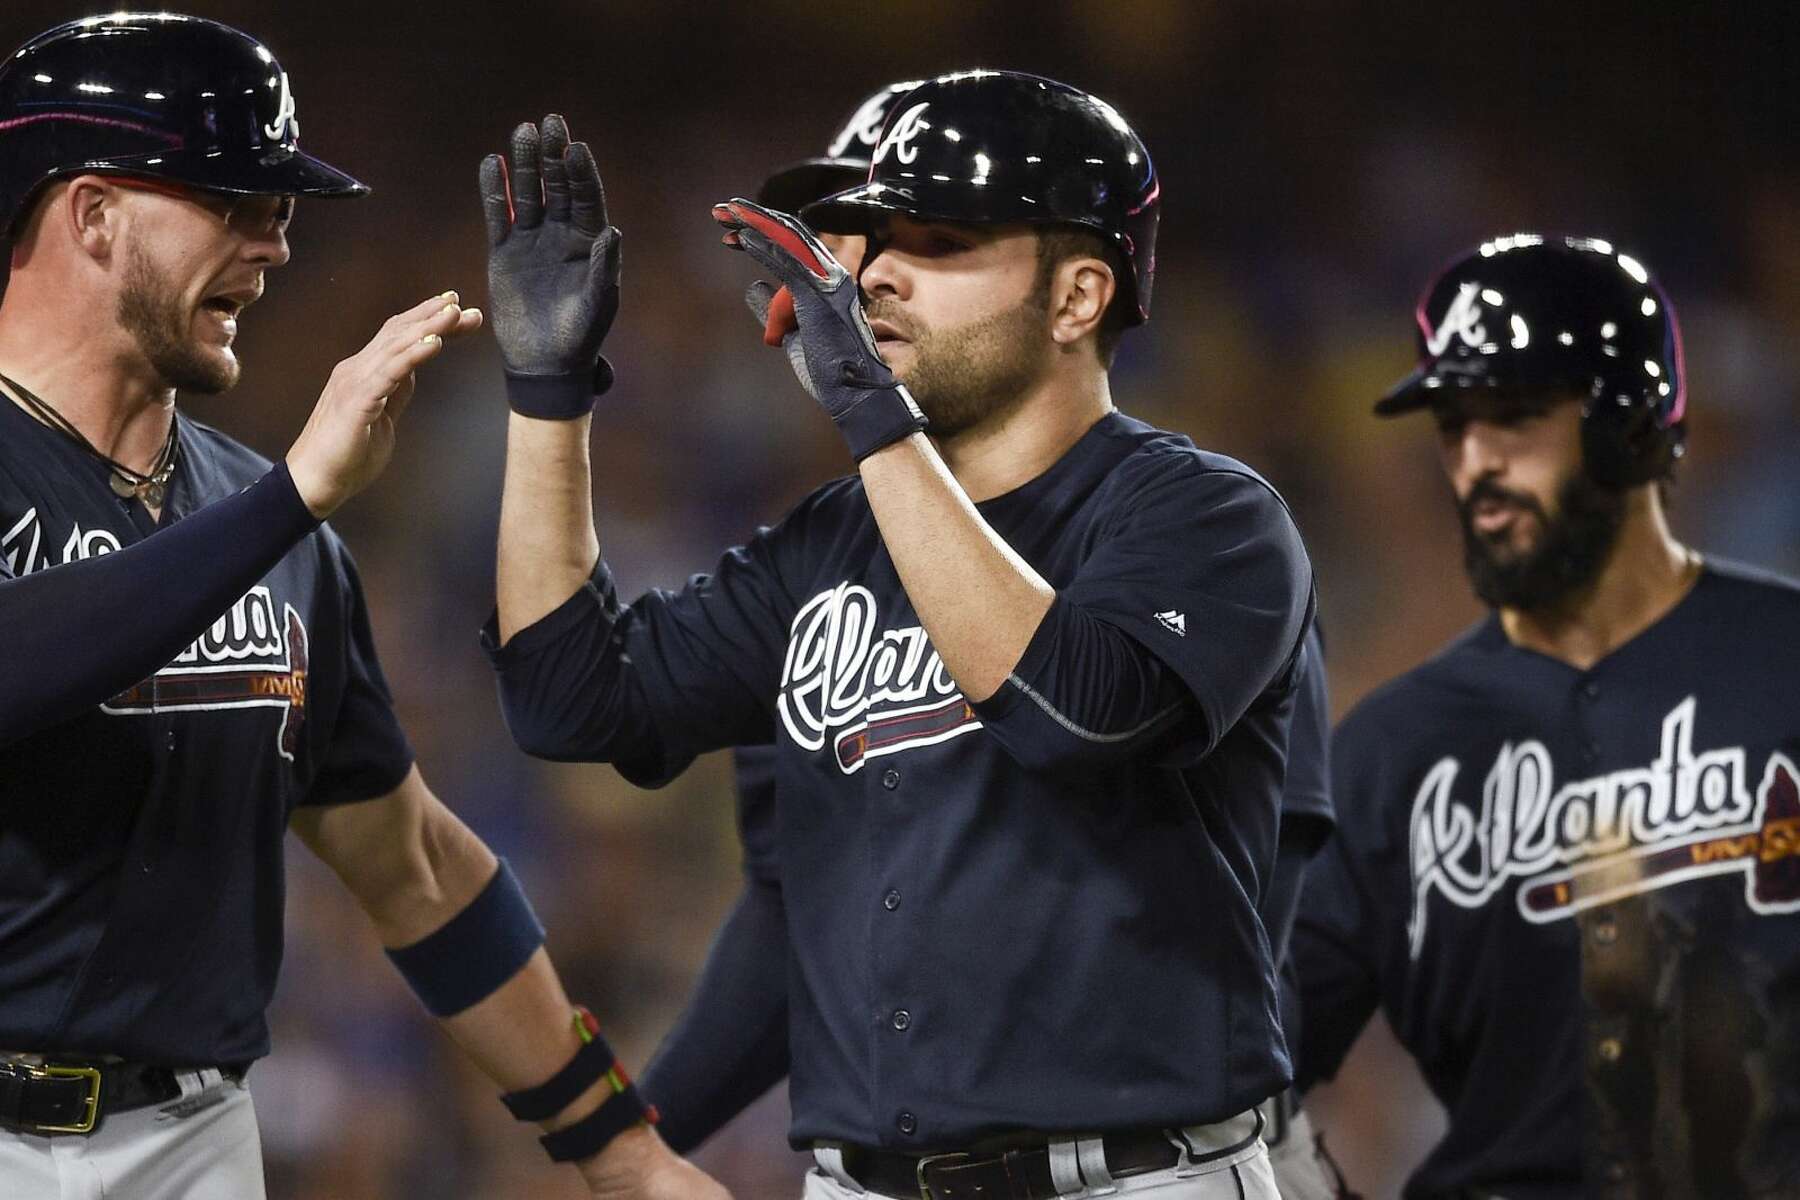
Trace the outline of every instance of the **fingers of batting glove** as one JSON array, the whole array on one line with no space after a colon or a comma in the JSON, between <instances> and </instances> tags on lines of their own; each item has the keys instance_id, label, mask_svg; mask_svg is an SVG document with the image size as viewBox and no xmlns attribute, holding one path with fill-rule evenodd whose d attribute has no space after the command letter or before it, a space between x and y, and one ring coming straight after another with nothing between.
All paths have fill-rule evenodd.
<instances>
[{"instance_id":1,"label":"fingers of batting glove","mask_svg":"<svg viewBox=\"0 0 1800 1200\"><path fill-rule=\"evenodd\" d=\"M512 211L504 162L500 155L489 155L482 160L479 171L479 185L486 228L490 247L497 247L505 241L512 227Z\"/></svg>"},{"instance_id":2,"label":"fingers of batting glove","mask_svg":"<svg viewBox=\"0 0 1800 1200\"><path fill-rule=\"evenodd\" d=\"M579 232L596 236L608 223L603 185L590 149L585 143L576 142L569 146L564 158L569 183L571 223Z\"/></svg>"},{"instance_id":3,"label":"fingers of batting glove","mask_svg":"<svg viewBox=\"0 0 1800 1200\"><path fill-rule=\"evenodd\" d=\"M568 220L571 208L570 182L565 157L569 144L569 132L563 116L553 113L545 117L540 128L540 159L545 202L545 218L560 223Z\"/></svg>"},{"instance_id":4,"label":"fingers of batting glove","mask_svg":"<svg viewBox=\"0 0 1800 1200\"><path fill-rule=\"evenodd\" d=\"M787 337L799 331L792 291L785 286L778 289L766 281L758 280L749 285L746 294L746 303L763 327L763 340L765 345L776 347L783 345Z\"/></svg>"},{"instance_id":5,"label":"fingers of batting glove","mask_svg":"<svg viewBox=\"0 0 1800 1200\"><path fill-rule=\"evenodd\" d=\"M509 140L509 168L515 227L522 229L532 229L541 224L544 210L539 157L539 133L535 125L526 121L515 128Z\"/></svg>"},{"instance_id":6,"label":"fingers of batting glove","mask_svg":"<svg viewBox=\"0 0 1800 1200\"><path fill-rule=\"evenodd\" d=\"M805 283L817 290L830 290L849 275L807 226L791 215L766 208L744 199L734 199L713 208L714 220L735 235L735 244L791 285Z\"/></svg>"}]
</instances>

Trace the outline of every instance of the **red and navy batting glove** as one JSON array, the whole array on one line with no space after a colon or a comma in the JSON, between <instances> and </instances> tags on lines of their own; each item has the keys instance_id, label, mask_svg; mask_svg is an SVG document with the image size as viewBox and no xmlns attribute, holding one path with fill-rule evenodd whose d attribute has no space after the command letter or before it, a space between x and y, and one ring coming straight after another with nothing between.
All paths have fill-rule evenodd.
<instances>
[{"instance_id":1,"label":"red and navy batting glove","mask_svg":"<svg viewBox=\"0 0 1800 1200\"><path fill-rule=\"evenodd\" d=\"M744 251L778 277L781 287L759 280L751 285L745 299L764 328L765 341L784 346L804 389L823 406L845 438L856 461L927 426L924 415L878 353L862 310L857 283L798 218L735 198L712 209L714 218L727 230L725 244ZM791 319L784 307L791 302Z\"/></svg>"},{"instance_id":2,"label":"red and navy batting glove","mask_svg":"<svg viewBox=\"0 0 1800 1200\"><path fill-rule=\"evenodd\" d=\"M612 368L600 354L601 344L618 311L620 231L608 224L603 187L592 155L585 143L571 142L564 118L551 113L539 126L524 122L511 134L508 157L489 155L480 166L480 187L489 242L489 310L505 366L509 404L524 415L565 420L586 414L612 381Z\"/></svg>"}]
</instances>

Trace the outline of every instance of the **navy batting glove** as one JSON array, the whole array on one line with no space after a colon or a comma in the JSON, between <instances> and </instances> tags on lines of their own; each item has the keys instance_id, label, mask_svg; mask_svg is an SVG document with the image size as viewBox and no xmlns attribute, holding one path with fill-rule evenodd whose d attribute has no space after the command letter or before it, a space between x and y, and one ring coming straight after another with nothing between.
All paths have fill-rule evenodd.
<instances>
[{"instance_id":1,"label":"navy batting glove","mask_svg":"<svg viewBox=\"0 0 1800 1200\"><path fill-rule=\"evenodd\" d=\"M765 341L779 338L805 390L822 405L843 434L856 461L927 426L925 416L879 355L862 310L857 283L799 219L739 198L714 207L713 218L727 230L725 244L744 251L782 280L780 290L763 280L752 284L745 298L756 318L765 325ZM795 328L786 324L778 310L776 320L770 320L771 306L783 292L792 302Z\"/></svg>"},{"instance_id":2,"label":"navy batting glove","mask_svg":"<svg viewBox=\"0 0 1800 1200\"><path fill-rule=\"evenodd\" d=\"M532 417L569 420L591 411L595 396L612 385L612 369L599 352L618 310L620 232L608 224L603 187L590 150L583 142L571 143L564 118L551 113L539 126L523 122L511 134L508 158L490 154L480 165L480 187L489 243L489 312L505 364L509 402L515 410Z\"/></svg>"}]
</instances>

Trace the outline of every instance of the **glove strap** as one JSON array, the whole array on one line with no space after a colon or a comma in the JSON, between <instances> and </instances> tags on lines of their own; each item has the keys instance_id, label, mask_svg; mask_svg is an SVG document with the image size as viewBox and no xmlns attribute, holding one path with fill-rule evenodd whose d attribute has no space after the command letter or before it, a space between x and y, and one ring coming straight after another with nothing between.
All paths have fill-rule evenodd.
<instances>
[{"instance_id":1,"label":"glove strap","mask_svg":"<svg viewBox=\"0 0 1800 1200\"><path fill-rule=\"evenodd\" d=\"M569 420L585 416L593 410L597 397L611 388L615 377L609 362L603 356L598 359L592 374L534 375L505 371L507 400L513 411L534 419Z\"/></svg>"},{"instance_id":2,"label":"glove strap","mask_svg":"<svg viewBox=\"0 0 1800 1200\"><path fill-rule=\"evenodd\" d=\"M877 451L927 428L927 419L903 385L895 383L863 392L854 402L833 414L834 421L848 444L853 459L858 462Z\"/></svg>"}]
</instances>

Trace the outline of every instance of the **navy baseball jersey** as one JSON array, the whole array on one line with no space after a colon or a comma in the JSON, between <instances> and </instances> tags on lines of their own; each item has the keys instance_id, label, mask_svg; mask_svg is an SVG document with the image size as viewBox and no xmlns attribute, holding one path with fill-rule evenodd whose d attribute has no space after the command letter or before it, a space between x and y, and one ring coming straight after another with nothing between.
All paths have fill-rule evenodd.
<instances>
[{"instance_id":1,"label":"navy baseball jersey","mask_svg":"<svg viewBox=\"0 0 1800 1200\"><path fill-rule=\"evenodd\" d=\"M1311 614L1311 571L1290 516L1272 489L1248 468L1120 414L1107 415L1044 475L978 506L986 522L1058 592L1008 684L981 703L965 699L933 649L886 553L859 479L834 482L679 593L651 592L626 609L614 600L605 567L565 605L495 650L506 717L520 743L541 756L611 760L634 782L661 783L706 749L774 740L781 885L791 943L792 1136L914 1148L957 1145L994 1131L1162 1126L1219 1121L1269 1097L1288 1082L1268 941L1256 909L1274 862L1279 802L1303 635Z\"/></svg>"},{"instance_id":2,"label":"navy baseball jersey","mask_svg":"<svg viewBox=\"0 0 1800 1200\"><path fill-rule=\"evenodd\" d=\"M1800 1194L1800 714L1791 694L1800 670L1800 587L1749 570L1713 564L1669 614L1586 671L1511 644L1494 617L1363 702L1336 731L1332 764L1340 832L1312 868L1294 942L1306 1018L1297 1061L1301 1083L1331 1075L1377 1005L1449 1111L1449 1132L1408 1184L1408 1197L1439 1197L1478 1187L1510 1198L1697 1196L1722 1198Z\"/></svg>"},{"instance_id":3,"label":"navy baseball jersey","mask_svg":"<svg viewBox=\"0 0 1800 1200\"><path fill-rule=\"evenodd\" d=\"M4 746L0 759L0 1046L24 1051L114 1055L172 1066L248 1062L269 1050L265 1015L281 956L283 834L295 805L359 801L391 792L410 769L411 757L375 657L359 582L348 552L327 527L305 538L162 670L86 712ZM26 576L138 543L158 529L143 506L112 495L104 463L0 399L0 553L14 574ZM161 520L167 526L261 478L270 464L213 430L179 416L181 457ZM12 655L7 671L32 670L30 655Z\"/></svg>"},{"instance_id":4,"label":"navy baseball jersey","mask_svg":"<svg viewBox=\"0 0 1800 1200\"><path fill-rule=\"evenodd\" d=\"M758 746L733 750L737 819L744 855L745 887L714 941L692 995L638 1081L663 1115L658 1132L677 1153L689 1153L789 1073L787 979L790 945L781 896L774 747ZM1279 1008L1285 1040L1295 1042L1299 1018L1298 985L1284 948L1298 905L1305 866L1334 827L1328 777L1329 705L1321 639L1316 622L1306 638L1290 730L1281 808L1278 857L1259 909L1278 964Z\"/></svg>"}]
</instances>

